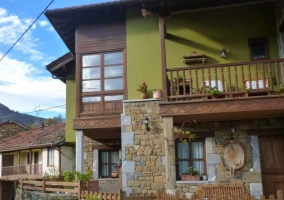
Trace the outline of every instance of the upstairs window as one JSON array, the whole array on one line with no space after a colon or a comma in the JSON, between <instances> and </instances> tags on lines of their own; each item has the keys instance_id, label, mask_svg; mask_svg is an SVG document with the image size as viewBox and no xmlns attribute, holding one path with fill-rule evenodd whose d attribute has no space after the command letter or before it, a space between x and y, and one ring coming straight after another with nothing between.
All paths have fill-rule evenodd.
<instances>
[{"instance_id":1,"label":"upstairs window","mask_svg":"<svg viewBox=\"0 0 284 200\"><path fill-rule=\"evenodd\" d=\"M123 51L114 52L95 54L83 55L82 58L82 92L85 93L90 93L90 92L94 93L99 92L116 91L123 90ZM85 99L86 102L91 101L101 101L101 97L97 96L93 96ZM121 98L120 96L118 97L112 97L115 98Z\"/></svg>"},{"instance_id":2,"label":"upstairs window","mask_svg":"<svg viewBox=\"0 0 284 200\"><path fill-rule=\"evenodd\" d=\"M252 60L267 59L269 58L268 47L268 42L267 38L252 38L254 39L249 39L248 42L250 54L250 59Z\"/></svg>"},{"instance_id":3,"label":"upstairs window","mask_svg":"<svg viewBox=\"0 0 284 200\"><path fill-rule=\"evenodd\" d=\"M206 168L205 151L205 139L196 139L185 142L178 139L176 142L176 175L178 180L180 180L180 175L187 172L188 168L192 166L198 171L200 176L202 176L204 172L206 172L205 166Z\"/></svg>"}]
</instances>

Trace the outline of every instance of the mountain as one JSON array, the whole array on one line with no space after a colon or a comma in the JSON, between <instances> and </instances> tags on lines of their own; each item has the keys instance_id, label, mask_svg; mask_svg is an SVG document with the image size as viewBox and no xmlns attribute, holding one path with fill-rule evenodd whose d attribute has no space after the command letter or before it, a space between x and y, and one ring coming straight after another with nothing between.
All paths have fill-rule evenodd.
<instances>
[{"instance_id":1,"label":"mountain","mask_svg":"<svg viewBox=\"0 0 284 200\"><path fill-rule=\"evenodd\" d=\"M34 124L36 120L40 123L44 121L46 119L40 117L36 118L36 117L31 115L19 113L19 112L11 110L7 107L4 105L0 103L0 123L8 120L11 119L21 124L25 125L29 125Z\"/></svg>"}]
</instances>

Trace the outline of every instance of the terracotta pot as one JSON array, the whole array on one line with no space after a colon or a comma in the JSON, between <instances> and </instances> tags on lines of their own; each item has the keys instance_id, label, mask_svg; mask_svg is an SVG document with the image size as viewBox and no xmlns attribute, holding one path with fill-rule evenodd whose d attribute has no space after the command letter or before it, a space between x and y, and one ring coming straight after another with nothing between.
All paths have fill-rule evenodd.
<instances>
[{"instance_id":1,"label":"terracotta pot","mask_svg":"<svg viewBox=\"0 0 284 200\"><path fill-rule=\"evenodd\" d=\"M117 178L118 177L118 173L116 172L111 172L111 177L113 178Z\"/></svg>"},{"instance_id":2,"label":"terracotta pot","mask_svg":"<svg viewBox=\"0 0 284 200\"><path fill-rule=\"evenodd\" d=\"M212 99L217 99L219 97L217 96L211 96Z\"/></svg>"},{"instance_id":3,"label":"terracotta pot","mask_svg":"<svg viewBox=\"0 0 284 200\"><path fill-rule=\"evenodd\" d=\"M248 97L248 93L244 93L244 97Z\"/></svg>"},{"instance_id":4,"label":"terracotta pot","mask_svg":"<svg viewBox=\"0 0 284 200\"><path fill-rule=\"evenodd\" d=\"M199 181L200 180L200 176L198 175L181 175L182 181Z\"/></svg>"},{"instance_id":5,"label":"terracotta pot","mask_svg":"<svg viewBox=\"0 0 284 200\"><path fill-rule=\"evenodd\" d=\"M162 90L153 90L153 98L156 99L162 98Z\"/></svg>"},{"instance_id":6,"label":"terracotta pot","mask_svg":"<svg viewBox=\"0 0 284 200\"><path fill-rule=\"evenodd\" d=\"M147 99L148 98L148 94L146 93L140 93L140 98L143 99Z\"/></svg>"}]
</instances>

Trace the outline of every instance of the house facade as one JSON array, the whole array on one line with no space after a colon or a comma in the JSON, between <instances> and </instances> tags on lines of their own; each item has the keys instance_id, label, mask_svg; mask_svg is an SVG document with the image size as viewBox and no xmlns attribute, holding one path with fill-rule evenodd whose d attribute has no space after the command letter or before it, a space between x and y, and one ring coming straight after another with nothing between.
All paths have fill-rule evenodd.
<instances>
[{"instance_id":1,"label":"house facade","mask_svg":"<svg viewBox=\"0 0 284 200\"><path fill-rule=\"evenodd\" d=\"M65 82L67 87L66 141L76 143L76 170L83 171L89 169L93 170L93 178L103 180L112 178L111 171L120 170L120 187L127 192L154 192L163 187L170 193L178 190L189 196L196 192L196 186L203 184L217 184L244 185L246 192L252 194L273 194L282 187L284 181L282 152L284 147L283 139L284 95L275 95L281 88L283 81L283 24L282 1L240 1L228 2L204 1L200 2L184 1L139 1L129 0L50 10L46 11L46 16L71 52L46 66L53 76ZM181 176L191 165L199 171L200 181L182 181ZM140 99L140 93L136 91L137 85L144 82L148 85L149 99ZM162 89L164 95L159 99L153 99L151 92L156 89ZM195 133L194 140L180 140L188 137L184 132ZM218 98L214 100L209 93L214 89L218 91ZM119 159L123 160L121 168L116 166ZM144 119L148 119L147 127Z\"/></svg>"},{"instance_id":2,"label":"house facade","mask_svg":"<svg viewBox=\"0 0 284 200\"><path fill-rule=\"evenodd\" d=\"M30 130L29 129L29 128L15 121L11 120L7 120L7 121L1 123L0 126L0 140L7 138L22 132Z\"/></svg>"},{"instance_id":3,"label":"house facade","mask_svg":"<svg viewBox=\"0 0 284 200\"><path fill-rule=\"evenodd\" d=\"M74 145L65 143L65 124L58 124L60 125L46 126L32 130L23 132L0 141L0 183L1 189L0 195L1 199L12 199L14 186L13 181L17 181L20 179L42 179L46 176L58 176L61 171L74 170L75 166Z\"/></svg>"}]
</instances>

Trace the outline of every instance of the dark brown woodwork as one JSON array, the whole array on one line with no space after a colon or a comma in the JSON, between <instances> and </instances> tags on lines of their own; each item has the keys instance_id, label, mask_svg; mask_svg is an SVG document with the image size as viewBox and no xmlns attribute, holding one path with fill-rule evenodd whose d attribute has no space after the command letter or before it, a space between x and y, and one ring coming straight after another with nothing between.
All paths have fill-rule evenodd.
<instances>
[{"instance_id":1,"label":"dark brown woodwork","mask_svg":"<svg viewBox=\"0 0 284 200\"><path fill-rule=\"evenodd\" d=\"M82 107L81 109L81 99L82 83L82 78L81 74L82 74L81 62L81 58L80 54L76 53L76 73L75 71L76 75L76 113L75 117L78 118L79 118Z\"/></svg>"},{"instance_id":2,"label":"dark brown woodwork","mask_svg":"<svg viewBox=\"0 0 284 200\"><path fill-rule=\"evenodd\" d=\"M126 49L126 29L125 18L119 18L111 20L113 21L108 20L108 21L103 20L103 22L98 22L94 24L82 25L78 26L77 31L77 35L78 33L77 39L76 52L81 53L86 52L84 53L97 52L103 52L120 49Z\"/></svg>"},{"instance_id":3,"label":"dark brown woodwork","mask_svg":"<svg viewBox=\"0 0 284 200\"><path fill-rule=\"evenodd\" d=\"M112 128L119 127L121 126L121 122L120 115L109 115L105 116L99 115L94 115L94 113L92 117L84 118L75 118L73 121L73 128L76 130L86 129L99 128Z\"/></svg>"},{"instance_id":4,"label":"dark brown woodwork","mask_svg":"<svg viewBox=\"0 0 284 200\"><path fill-rule=\"evenodd\" d=\"M165 42L166 32L166 21L165 17L161 16L159 18L159 30L160 34L161 52L161 63L162 79L163 87L162 85L163 96L163 100L166 101L168 100L168 93L167 80L166 67L167 69L166 60L166 46Z\"/></svg>"},{"instance_id":5,"label":"dark brown woodwork","mask_svg":"<svg viewBox=\"0 0 284 200\"><path fill-rule=\"evenodd\" d=\"M109 150L115 149L116 150L121 148L121 146L119 145L93 145L92 149L94 150L95 149L100 149L98 150L102 149Z\"/></svg>"},{"instance_id":6,"label":"dark brown woodwork","mask_svg":"<svg viewBox=\"0 0 284 200\"><path fill-rule=\"evenodd\" d=\"M2 167L4 167L13 166L14 164L14 156L12 155L3 155L2 160Z\"/></svg>"},{"instance_id":7,"label":"dark brown woodwork","mask_svg":"<svg viewBox=\"0 0 284 200\"><path fill-rule=\"evenodd\" d=\"M14 183L11 181L2 181L1 184L2 185L1 192L2 190L1 194L2 194L0 199L5 200L11 200L12 198Z\"/></svg>"},{"instance_id":8,"label":"dark brown woodwork","mask_svg":"<svg viewBox=\"0 0 284 200\"><path fill-rule=\"evenodd\" d=\"M284 135L284 128L266 128L264 129L248 129L247 132L248 135L252 135L267 136L279 136Z\"/></svg>"},{"instance_id":9,"label":"dark brown woodwork","mask_svg":"<svg viewBox=\"0 0 284 200\"><path fill-rule=\"evenodd\" d=\"M260 136L259 139L260 156L261 162L262 181L263 187L263 193L265 196L272 195L276 195L276 191L279 190L284 190L284 159L283 155L284 149L284 135L280 136L276 136L272 137L271 135L267 136Z\"/></svg>"},{"instance_id":10,"label":"dark brown woodwork","mask_svg":"<svg viewBox=\"0 0 284 200\"><path fill-rule=\"evenodd\" d=\"M160 103L160 114L163 116L173 116L174 120L174 123L181 123L185 121L190 121L195 120L199 122L210 121L221 121L238 120L255 119L278 118L284 117L284 95L273 95L271 96L261 96L246 98L224 98L215 100L207 99L209 100L191 101L167 102Z\"/></svg>"}]
</instances>

